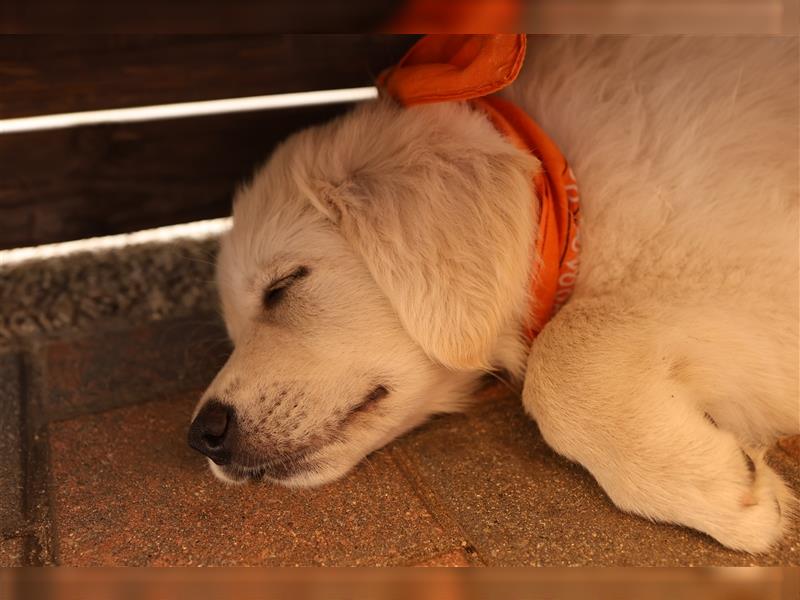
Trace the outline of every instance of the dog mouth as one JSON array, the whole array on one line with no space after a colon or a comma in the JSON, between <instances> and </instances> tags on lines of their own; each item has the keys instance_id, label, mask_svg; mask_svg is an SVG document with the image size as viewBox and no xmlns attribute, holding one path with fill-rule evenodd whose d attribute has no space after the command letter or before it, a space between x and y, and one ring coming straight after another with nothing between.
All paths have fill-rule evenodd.
<instances>
[{"instance_id":1,"label":"dog mouth","mask_svg":"<svg viewBox=\"0 0 800 600\"><path fill-rule=\"evenodd\" d=\"M328 446L323 439L316 444L275 458L266 458L244 455L225 464L214 463L213 469L231 482L237 483L269 481L273 483L281 483L296 476L320 471L325 466L323 461L318 460L320 453ZM390 388L384 385L378 385L344 416L338 424L337 430L341 431L362 415L367 415L373 412L383 399L390 394Z\"/></svg>"},{"instance_id":2,"label":"dog mouth","mask_svg":"<svg viewBox=\"0 0 800 600\"><path fill-rule=\"evenodd\" d=\"M217 469L223 473L227 478L235 482L260 482L266 480L278 482L302 473L315 470L315 463L309 458L311 451L301 451L276 459L255 464L244 465L235 463L230 463L226 465L217 465Z\"/></svg>"}]
</instances>

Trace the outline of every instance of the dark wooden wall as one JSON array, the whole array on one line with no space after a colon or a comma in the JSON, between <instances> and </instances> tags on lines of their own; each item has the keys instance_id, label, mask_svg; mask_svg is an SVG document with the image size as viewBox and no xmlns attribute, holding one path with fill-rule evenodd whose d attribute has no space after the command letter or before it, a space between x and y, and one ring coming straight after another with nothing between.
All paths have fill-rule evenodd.
<instances>
[{"instance_id":1,"label":"dark wooden wall","mask_svg":"<svg viewBox=\"0 0 800 600\"><path fill-rule=\"evenodd\" d=\"M106 0L3 0L0 4L0 33L285 33L326 33L379 31L398 14L408 0Z\"/></svg>"},{"instance_id":2,"label":"dark wooden wall","mask_svg":"<svg viewBox=\"0 0 800 600\"><path fill-rule=\"evenodd\" d=\"M248 177L280 140L304 126L327 120L349 108L343 104L153 121L94 125L62 129L0 134L0 249L125 232L229 214L231 195L237 183ZM403 55L415 38L400 36L352 35L180 36L17 36L0 38L0 119L68 112L290 92L371 85L376 75Z\"/></svg>"},{"instance_id":3,"label":"dark wooden wall","mask_svg":"<svg viewBox=\"0 0 800 600\"><path fill-rule=\"evenodd\" d=\"M379 71L399 57L409 43L405 36L357 35L223 35L0 36L0 118L267 94L370 85Z\"/></svg>"}]
</instances>

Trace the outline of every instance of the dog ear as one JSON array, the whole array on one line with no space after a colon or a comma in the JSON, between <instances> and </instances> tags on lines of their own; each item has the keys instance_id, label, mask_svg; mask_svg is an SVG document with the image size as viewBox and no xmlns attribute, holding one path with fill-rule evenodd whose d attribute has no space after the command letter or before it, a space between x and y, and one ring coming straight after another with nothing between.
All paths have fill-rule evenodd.
<instances>
[{"instance_id":1,"label":"dog ear","mask_svg":"<svg viewBox=\"0 0 800 600\"><path fill-rule=\"evenodd\" d=\"M400 109L380 102L344 118L332 131L313 140L318 152L308 197L338 228L360 254L382 291L386 294L407 331L433 360L454 369L489 369L499 335L525 320L533 236L532 175L539 162L504 139L483 115L460 103Z\"/></svg>"}]
</instances>

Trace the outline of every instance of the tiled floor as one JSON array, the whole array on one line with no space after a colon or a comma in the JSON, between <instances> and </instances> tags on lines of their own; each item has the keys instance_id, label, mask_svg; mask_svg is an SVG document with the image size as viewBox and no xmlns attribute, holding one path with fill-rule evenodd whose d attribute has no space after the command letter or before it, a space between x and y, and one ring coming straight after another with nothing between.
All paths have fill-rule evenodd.
<instances>
[{"instance_id":1,"label":"tiled floor","mask_svg":"<svg viewBox=\"0 0 800 600\"><path fill-rule=\"evenodd\" d=\"M62 564L207 565L387 565L426 561L460 548L456 531L441 526L415 493L409 481L401 473L390 452L378 452L349 477L329 486L308 491L262 485L228 486L213 480L202 457L185 445L186 425L197 396L191 394L55 423L50 428L50 441L53 513L58 531L54 554Z\"/></svg>"},{"instance_id":2,"label":"tiled floor","mask_svg":"<svg viewBox=\"0 0 800 600\"><path fill-rule=\"evenodd\" d=\"M18 353L0 353L0 458L0 489L4 490L0 495L0 530L7 535L13 533L23 526L22 509L23 498L22 461L21 419L22 379L22 367L21 358ZM0 552L0 556L4 555L6 547L11 547L10 543Z\"/></svg>"},{"instance_id":3,"label":"tiled floor","mask_svg":"<svg viewBox=\"0 0 800 600\"><path fill-rule=\"evenodd\" d=\"M185 435L194 402L227 356L224 330L211 314L200 314L130 325L100 320L92 330L27 341L0 353L0 482L0 565L32 564L99 565L800 565L800 530L796 524L783 544L767 555L752 556L727 550L702 534L679 527L652 523L617 511L585 470L554 454L542 441L535 424L523 414L518 398L498 387L482 391L469 413L438 418L378 452L338 483L312 490L289 490L264 484L228 487L213 479L201 457L186 446ZM800 492L800 451L797 442L772 450L771 461Z\"/></svg>"}]
</instances>

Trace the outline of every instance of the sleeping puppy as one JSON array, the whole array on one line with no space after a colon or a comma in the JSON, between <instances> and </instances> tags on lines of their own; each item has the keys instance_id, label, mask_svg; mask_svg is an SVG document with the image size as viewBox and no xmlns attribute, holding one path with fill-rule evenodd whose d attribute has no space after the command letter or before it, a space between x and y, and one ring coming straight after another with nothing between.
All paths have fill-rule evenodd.
<instances>
[{"instance_id":1,"label":"sleeping puppy","mask_svg":"<svg viewBox=\"0 0 800 600\"><path fill-rule=\"evenodd\" d=\"M531 210L531 177L539 162L507 141L480 112L459 101L403 109L387 98L365 104L333 122L297 133L281 145L234 200L232 229L220 242L218 281L226 325L236 348L199 402L189 439L208 457L212 472L226 482L260 478L290 486L317 486L342 476L365 456L435 414L462 409L483 374L503 369L522 385L522 402L552 448L587 468L619 508L652 519L692 526L734 549L763 552L781 537L790 514L791 494L761 455L777 435L798 433L798 40L790 38L546 38L529 40L528 60L518 81L503 93L530 114L558 144L577 174L581 193L581 265L573 296L529 346L523 335L538 220Z\"/></svg>"}]
</instances>

